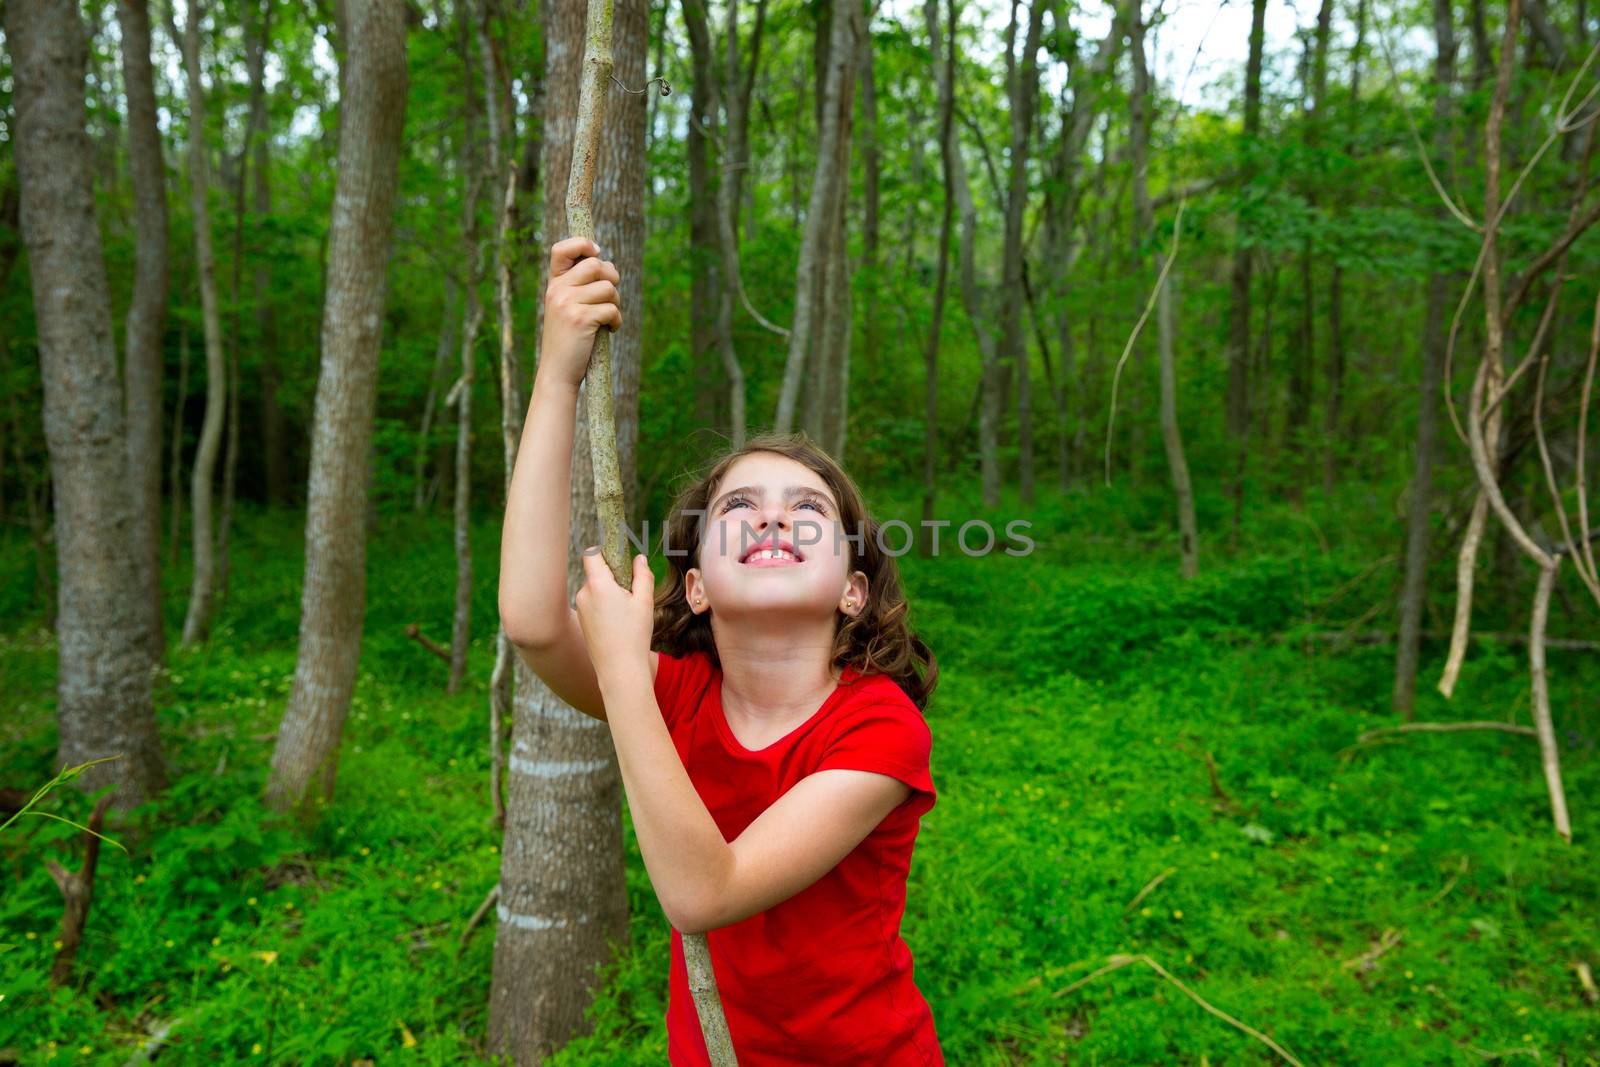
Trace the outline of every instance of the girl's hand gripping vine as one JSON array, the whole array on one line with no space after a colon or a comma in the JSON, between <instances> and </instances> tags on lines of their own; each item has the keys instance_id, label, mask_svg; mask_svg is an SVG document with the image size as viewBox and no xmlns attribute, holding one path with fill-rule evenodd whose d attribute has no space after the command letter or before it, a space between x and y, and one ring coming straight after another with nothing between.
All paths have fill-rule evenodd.
<instances>
[{"instance_id":1,"label":"girl's hand gripping vine","mask_svg":"<svg viewBox=\"0 0 1600 1067\"><path fill-rule=\"evenodd\" d=\"M619 272L612 261L599 259L600 248L591 240L574 237L557 243L551 247L550 276L545 295L545 314L539 358L539 374L554 374L555 380L576 388L585 377L597 329L603 325L614 331L621 328L622 318L618 301Z\"/></svg>"}]
</instances>

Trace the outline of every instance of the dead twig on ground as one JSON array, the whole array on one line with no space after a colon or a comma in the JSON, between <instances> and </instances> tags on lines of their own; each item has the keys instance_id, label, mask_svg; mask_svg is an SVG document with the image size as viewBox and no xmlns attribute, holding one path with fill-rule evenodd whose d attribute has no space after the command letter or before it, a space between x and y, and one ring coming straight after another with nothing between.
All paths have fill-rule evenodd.
<instances>
[{"instance_id":1,"label":"dead twig on ground","mask_svg":"<svg viewBox=\"0 0 1600 1067\"><path fill-rule=\"evenodd\" d=\"M1296 1067L1304 1067L1303 1063L1265 1034L1212 1005L1171 974L1168 970L1148 955L1140 954L1115 954L1109 957L1105 966L1051 994L1051 998L1059 998L1072 992L1096 978L1133 964L1142 964L1150 968L1209 1013L1266 1045L1286 1061Z\"/></svg>"}]
</instances>

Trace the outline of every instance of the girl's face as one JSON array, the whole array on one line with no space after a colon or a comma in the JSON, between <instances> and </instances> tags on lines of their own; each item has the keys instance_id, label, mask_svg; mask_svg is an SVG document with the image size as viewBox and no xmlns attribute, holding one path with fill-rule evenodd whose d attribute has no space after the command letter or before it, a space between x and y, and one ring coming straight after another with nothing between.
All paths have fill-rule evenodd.
<instances>
[{"instance_id":1,"label":"girl's face","mask_svg":"<svg viewBox=\"0 0 1600 1067\"><path fill-rule=\"evenodd\" d=\"M736 459L713 490L708 506L697 566L687 571L685 589L691 609L697 613L714 609L724 622L740 618L780 618L796 622L832 618L838 610L854 616L864 608L868 580L862 570L847 571L852 546L845 538L837 500L822 477L803 464L778 453L754 452Z\"/></svg>"}]
</instances>

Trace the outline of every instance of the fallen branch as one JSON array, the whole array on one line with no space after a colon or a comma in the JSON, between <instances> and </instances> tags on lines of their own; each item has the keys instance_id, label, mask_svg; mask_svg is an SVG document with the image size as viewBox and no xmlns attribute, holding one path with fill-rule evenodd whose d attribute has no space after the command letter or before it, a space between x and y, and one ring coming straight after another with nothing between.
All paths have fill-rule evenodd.
<instances>
[{"instance_id":1,"label":"fallen branch","mask_svg":"<svg viewBox=\"0 0 1600 1067\"><path fill-rule=\"evenodd\" d=\"M150 1034L149 1039L143 1043L126 1062L125 1067L131 1067L150 1062L167 1043L170 1033L187 1020L183 1017L176 1017L161 1022Z\"/></svg>"},{"instance_id":2,"label":"fallen branch","mask_svg":"<svg viewBox=\"0 0 1600 1067\"><path fill-rule=\"evenodd\" d=\"M1144 886L1132 901L1125 905L1124 912L1125 916L1135 908L1157 887L1168 877L1177 872L1178 867L1168 867Z\"/></svg>"},{"instance_id":3,"label":"fallen branch","mask_svg":"<svg viewBox=\"0 0 1600 1067\"><path fill-rule=\"evenodd\" d=\"M1134 955L1116 954L1108 957L1108 965L1051 994L1052 998L1061 997L1103 975L1135 963L1141 963L1149 967L1208 1012L1265 1044L1285 1060L1297 1067L1304 1067L1303 1063L1263 1033L1213 1006L1190 989L1149 956L1143 953Z\"/></svg>"},{"instance_id":4,"label":"fallen branch","mask_svg":"<svg viewBox=\"0 0 1600 1067\"><path fill-rule=\"evenodd\" d=\"M1340 965L1342 970L1355 970L1363 973L1375 967L1377 960L1402 941L1403 937L1401 932L1392 928L1387 928L1369 950L1355 957L1342 961Z\"/></svg>"},{"instance_id":5,"label":"fallen branch","mask_svg":"<svg viewBox=\"0 0 1600 1067\"><path fill-rule=\"evenodd\" d=\"M1571 965L1578 978L1584 998L1591 1004L1600 1003L1600 991L1597 987L1589 964L1582 961L1576 961Z\"/></svg>"},{"instance_id":6,"label":"fallen branch","mask_svg":"<svg viewBox=\"0 0 1600 1067\"><path fill-rule=\"evenodd\" d=\"M70 872L54 860L47 860L44 864L61 891L65 903L60 944L51 972L51 986L64 985L70 981L73 967L86 924L91 903L101 837L99 832L113 794L109 792L100 798L89 820L84 862L80 871Z\"/></svg>"},{"instance_id":7,"label":"fallen branch","mask_svg":"<svg viewBox=\"0 0 1600 1067\"><path fill-rule=\"evenodd\" d=\"M1376 728L1358 736L1356 744L1362 744L1377 737L1403 733L1447 733L1486 730L1505 732L1526 736L1537 736L1537 730L1533 727L1518 724L1494 721L1468 721L1464 722L1414 722L1391 727Z\"/></svg>"},{"instance_id":8,"label":"fallen branch","mask_svg":"<svg viewBox=\"0 0 1600 1067\"><path fill-rule=\"evenodd\" d=\"M447 663L451 662L450 653L448 649L441 646L421 633L420 628L415 622L404 627L406 635L416 641L429 651Z\"/></svg>"},{"instance_id":9,"label":"fallen branch","mask_svg":"<svg viewBox=\"0 0 1600 1067\"><path fill-rule=\"evenodd\" d=\"M498 882L491 888L484 899L469 920L459 940L456 954L458 958L466 946L474 929L483 919L491 907L495 905L499 898L500 887Z\"/></svg>"},{"instance_id":10,"label":"fallen branch","mask_svg":"<svg viewBox=\"0 0 1600 1067\"><path fill-rule=\"evenodd\" d=\"M1223 804L1229 806L1235 805L1233 799L1224 789L1221 784L1219 771L1215 758L1210 750L1203 750L1198 754L1192 753L1182 740L1174 744L1175 748L1200 760L1206 764L1213 797Z\"/></svg>"},{"instance_id":11,"label":"fallen branch","mask_svg":"<svg viewBox=\"0 0 1600 1067\"><path fill-rule=\"evenodd\" d=\"M1304 635L1273 635L1272 640L1276 642L1305 639L1326 643L1368 645L1391 645L1395 643L1395 635L1382 631L1369 631L1351 634L1334 631L1319 631ZM1544 642L1547 648L1571 651L1600 652L1600 641L1573 639L1547 638ZM1479 631L1469 635L1472 640L1495 643L1526 644L1530 637L1525 634ZM1422 638L1429 640L1446 640L1450 635L1436 631L1420 634Z\"/></svg>"}]
</instances>

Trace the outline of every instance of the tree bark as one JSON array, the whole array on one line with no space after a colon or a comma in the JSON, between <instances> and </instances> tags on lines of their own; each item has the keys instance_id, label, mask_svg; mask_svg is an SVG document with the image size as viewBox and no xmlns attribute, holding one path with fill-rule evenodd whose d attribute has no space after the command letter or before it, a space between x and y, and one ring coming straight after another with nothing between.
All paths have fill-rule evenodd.
<instances>
[{"instance_id":1,"label":"tree bark","mask_svg":"<svg viewBox=\"0 0 1600 1067\"><path fill-rule=\"evenodd\" d=\"M329 236L321 342L322 359L316 392L306 524L306 556L298 655L293 685L273 757L266 799L273 809L306 817L333 792L344 722L355 682L365 604L365 512L393 208L407 90L405 8L398 0L342 0L347 48L341 69L338 170Z\"/></svg>"},{"instance_id":2,"label":"tree bark","mask_svg":"<svg viewBox=\"0 0 1600 1067\"><path fill-rule=\"evenodd\" d=\"M489 1011L489 1049L522 1062L536 1062L592 1028L584 1016L597 986L595 968L610 960L610 943L629 944L629 932L621 815L622 785L607 725L568 707L516 656L516 685L495 949ZM638 395L642 343L645 103L639 96L613 88L600 138L594 183L595 242L619 269L623 328L611 337L611 384L621 480L629 496L635 479ZM586 29L585 4L543 4L546 94L542 143L543 231L552 243L571 232L566 207ZM572 533L568 556L569 587L575 590L583 581L581 556L570 547L598 543L588 429L586 380L577 412L570 476ZM618 0L613 11L614 76L629 88L645 81L646 11L643 0Z\"/></svg>"},{"instance_id":3,"label":"tree bark","mask_svg":"<svg viewBox=\"0 0 1600 1067\"><path fill-rule=\"evenodd\" d=\"M117 5L127 106L128 152L135 207L136 249L133 293L126 320L125 381L127 439L136 521L128 549L140 567L150 660L159 664L166 654L162 607L160 544L161 510L162 343L169 283L169 236L164 164L157 121L147 0L125 0Z\"/></svg>"},{"instance_id":4,"label":"tree bark","mask_svg":"<svg viewBox=\"0 0 1600 1067\"><path fill-rule=\"evenodd\" d=\"M223 349L215 276L215 263L208 202L209 181L205 141L206 109L200 62L200 36L201 0L192 0L181 38L189 111L187 130L191 209L195 249L195 270L200 291L206 363L206 395L205 412L191 478L193 576L181 641L187 647L208 637L215 610L216 549L212 515L212 493L225 413L228 381Z\"/></svg>"},{"instance_id":5,"label":"tree bark","mask_svg":"<svg viewBox=\"0 0 1600 1067\"><path fill-rule=\"evenodd\" d=\"M55 491L54 525L58 566L58 767L105 759L73 780L85 792L114 787L114 804L124 812L155 797L168 783L152 707L147 608L137 559L126 550L137 522L101 241L94 208L94 156L84 121L87 44L77 5L69 0L29 0L4 6L5 33L13 83L14 155L20 185L20 223L29 258L44 394L43 422Z\"/></svg>"}]
</instances>

